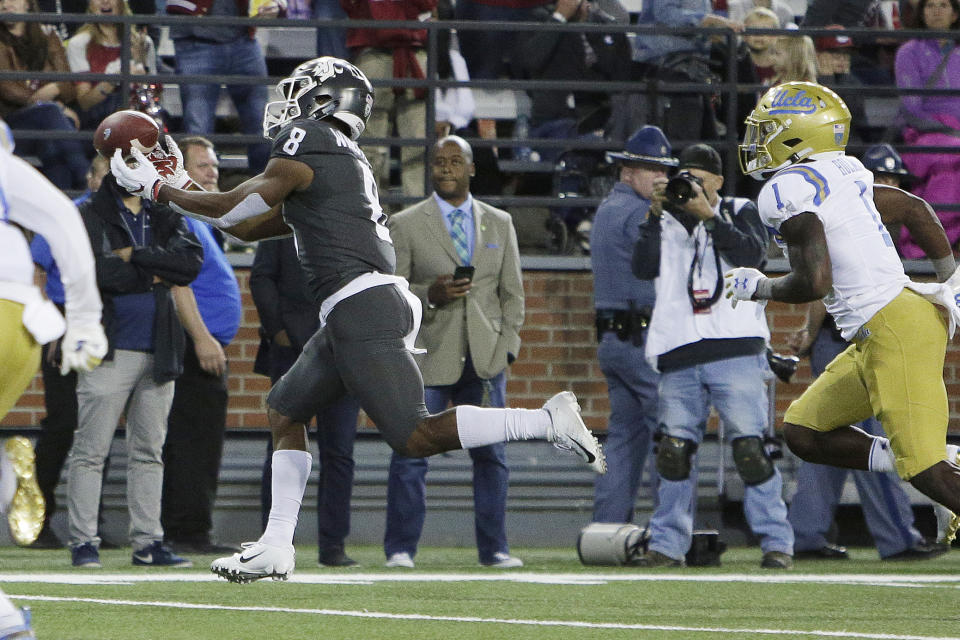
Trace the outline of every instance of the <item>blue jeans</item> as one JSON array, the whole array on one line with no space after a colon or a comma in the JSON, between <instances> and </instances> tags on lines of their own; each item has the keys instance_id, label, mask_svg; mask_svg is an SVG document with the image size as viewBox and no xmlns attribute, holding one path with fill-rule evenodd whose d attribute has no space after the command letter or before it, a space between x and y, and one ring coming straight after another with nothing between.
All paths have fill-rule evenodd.
<instances>
[{"instance_id":1,"label":"blue jeans","mask_svg":"<svg viewBox=\"0 0 960 640\"><path fill-rule=\"evenodd\" d=\"M243 75L267 78L266 62L257 41L246 37L242 37L230 42L222 43L200 41L189 38L178 38L175 42L175 56L177 73L181 75ZM187 133L202 134L213 133L220 85L190 84L182 83L180 87L184 128ZM262 135L262 125L267 97L266 85L229 85L227 90L237 110L243 133ZM258 173L263 170L269 157L270 146L266 144L253 144L248 146L248 162L251 173Z\"/></svg>"},{"instance_id":2,"label":"blue jeans","mask_svg":"<svg viewBox=\"0 0 960 640\"><path fill-rule=\"evenodd\" d=\"M468 449L472 460L475 514L475 530L480 563L490 564L495 561L494 554L498 552L509 553L505 525L505 516L509 471L505 462L505 447L503 443ZM405 552L415 556L425 520L427 459L403 457L394 452L391 458L387 497L387 521L384 542L385 553L388 558L395 553ZM479 405L483 400L484 385L488 389L491 407L505 407L506 372L501 373L488 381L478 377L468 356L461 378L454 385L425 387L425 403L431 414L441 412L451 404L455 406L463 404Z\"/></svg>"},{"instance_id":3,"label":"blue jeans","mask_svg":"<svg viewBox=\"0 0 960 640\"><path fill-rule=\"evenodd\" d=\"M351 396L345 396L334 404L318 409L316 414L317 436L320 465L318 481L317 505L318 545L321 552L328 548L343 547L350 530L351 497L354 473L353 452L360 404ZM272 502L271 495L272 460L273 447L271 439L268 443L261 485L262 524L265 529ZM296 360L297 353L294 349L271 345L270 354L271 379L275 382Z\"/></svg>"},{"instance_id":4,"label":"blue jeans","mask_svg":"<svg viewBox=\"0 0 960 640\"><path fill-rule=\"evenodd\" d=\"M629 523L633 520L635 502L650 449L652 436L656 429L659 374L651 368L645 360L643 343L634 347L631 341L620 341L614 332L605 332L598 348L598 360L607 382L610 413L604 450L607 462L607 474L596 476L593 521L598 522Z\"/></svg>"},{"instance_id":5,"label":"blue jeans","mask_svg":"<svg viewBox=\"0 0 960 640\"><path fill-rule=\"evenodd\" d=\"M702 443L703 429L711 405L716 409L731 441L741 437L764 436L768 422L768 398L765 380L768 369L763 353L697 365L661 374L659 400L660 429L668 435ZM659 503L650 522L651 540L649 548L676 559L682 559L690 547L693 525L690 507L696 495L695 476L677 482L661 478L658 493ZM759 537L763 552L777 551L793 555L794 532L787 521L787 510L782 497L782 477L775 468L774 473L766 482L745 487L744 512L751 530ZM696 453L690 463L695 467L698 459Z\"/></svg>"},{"instance_id":6,"label":"blue jeans","mask_svg":"<svg viewBox=\"0 0 960 640\"><path fill-rule=\"evenodd\" d=\"M848 474L852 472L866 524L873 538L880 556L885 557L897 554L923 541L923 537L915 526L911 502L903 487L902 482L895 472L882 473L844 469L802 461L796 477L797 490L791 501L789 520L795 532L797 551L809 551L821 548L829 543L826 536L834 517ZM820 330L811 352L811 367L815 375L819 375L834 357L846 349L848 343L833 336L830 331ZM868 433L881 436L885 435L879 422L872 418L856 425Z\"/></svg>"},{"instance_id":7,"label":"blue jeans","mask_svg":"<svg viewBox=\"0 0 960 640\"><path fill-rule=\"evenodd\" d=\"M36 155L42 163L41 172L60 190L85 189L88 162L84 144L78 140L55 139L39 140L29 140L16 137L16 130L21 129L76 131L74 124L65 115L57 104L50 102L43 102L26 107L6 116L5 120L14 132L16 154L22 156Z\"/></svg>"}]
</instances>

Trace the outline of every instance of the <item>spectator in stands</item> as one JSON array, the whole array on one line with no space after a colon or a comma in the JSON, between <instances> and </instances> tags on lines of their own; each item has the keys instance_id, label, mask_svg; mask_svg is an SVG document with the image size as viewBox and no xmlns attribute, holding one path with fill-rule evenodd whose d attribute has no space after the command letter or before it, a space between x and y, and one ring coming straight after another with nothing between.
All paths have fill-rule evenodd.
<instances>
[{"instance_id":1,"label":"spectator in stands","mask_svg":"<svg viewBox=\"0 0 960 640\"><path fill-rule=\"evenodd\" d=\"M476 80L490 80L512 75L519 62L514 54L517 42L527 35L522 31L501 31L463 28L458 31L461 50L466 61L470 77ZM458 0L455 4L455 19L465 21L537 22L534 9L550 4L549 0ZM495 120L483 118L477 121L478 136L490 139L496 138Z\"/></svg>"},{"instance_id":2,"label":"spectator in stands","mask_svg":"<svg viewBox=\"0 0 960 640\"><path fill-rule=\"evenodd\" d=\"M55 13L60 15L69 14L76 15L86 13L88 6L88 0L37 0L38 7L38 11L44 13ZM82 26L83 22L61 22L54 25L61 40L66 41Z\"/></svg>"},{"instance_id":3,"label":"spectator in stands","mask_svg":"<svg viewBox=\"0 0 960 640\"><path fill-rule=\"evenodd\" d=\"M815 38L817 76L815 82L835 89L850 109L853 118L849 141L856 142L863 140L868 135L864 128L867 121L862 93L854 88L840 88L861 85L860 80L851 73L851 53L853 49L853 42L850 37L842 34L843 27L836 26L837 34Z\"/></svg>"},{"instance_id":4,"label":"spectator in stands","mask_svg":"<svg viewBox=\"0 0 960 640\"><path fill-rule=\"evenodd\" d=\"M347 46L351 53L350 60L370 79L423 79L427 66L427 30L348 28L347 33ZM398 137L426 139L426 88L380 88L364 133L366 137L390 138L395 127ZM437 4L436 0L339 0L350 19L414 21L431 19ZM424 192L425 172L423 145L402 146L400 152L402 193L406 196L422 196ZM364 152L371 164L382 195L389 188L389 147L365 147Z\"/></svg>"},{"instance_id":5,"label":"spectator in stands","mask_svg":"<svg viewBox=\"0 0 960 640\"><path fill-rule=\"evenodd\" d=\"M690 190L685 200L668 194L666 177L655 180L649 217L641 226L633 257L633 272L638 278L655 280L656 301L644 349L649 363L660 371L657 461L659 480L657 505L650 522L651 541L641 561L644 566L682 566L692 540L693 518L688 514L696 492L697 453L711 405L716 409L730 438L733 462L744 483L744 513L752 531L760 538L762 568L785 569L791 568L794 538L782 497L782 479L765 446L764 437L769 427L766 346L770 336L762 306L734 307L721 298L724 273L735 266L764 265L768 234L753 203L743 198L720 198L723 174L719 152L702 143L689 146L680 154L679 168Z\"/></svg>"},{"instance_id":6,"label":"spectator in stands","mask_svg":"<svg viewBox=\"0 0 960 640\"><path fill-rule=\"evenodd\" d=\"M540 80L612 81L629 80L629 44L624 33L582 32L547 30L538 30L526 35L519 45L516 63L528 78ZM531 91L530 137L574 139L579 135L601 135L611 113L610 92L578 89L574 91L552 90ZM535 9L536 21L551 23L581 22L595 24L612 24L615 19L592 6L588 0L559 0L553 13L543 7ZM561 154L562 148L539 149L540 159L547 161L553 161Z\"/></svg>"},{"instance_id":7,"label":"spectator in stands","mask_svg":"<svg viewBox=\"0 0 960 640\"><path fill-rule=\"evenodd\" d=\"M817 74L817 62L816 51L813 41L809 36L795 35L777 37L774 59L774 74L769 83L771 87L784 82L795 81L803 81L816 82Z\"/></svg>"},{"instance_id":8,"label":"spectator in stands","mask_svg":"<svg viewBox=\"0 0 960 640\"><path fill-rule=\"evenodd\" d=\"M896 83L900 89L949 89L960 85L960 56L956 55L956 42L952 39L913 39L903 43L896 56ZM905 120L903 139L908 145L955 147L960 146L960 97L953 95L902 95L901 112ZM918 178L912 192L934 205L960 202L960 181L956 178L960 169L960 155L952 151L941 152L903 153L903 161L909 171ZM915 28L937 31L955 31L960 23L960 0L920 0ZM936 210L955 252L960 236L960 211ZM924 253L908 238L902 238L900 247L903 258L921 258Z\"/></svg>"},{"instance_id":9,"label":"spectator in stands","mask_svg":"<svg viewBox=\"0 0 960 640\"><path fill-rule=\"evenodd\" d=\"M436 113L435 132L437 139L458 133L467 127L473 119L476 105L471 87L453 87L444 89L437 89L435 103ZM441 54L437 62L438 78L445 80L470 81L471 77L465 59L461 52L460 32L444 30L438 34L438 50ZM438 3L438 20L453 20L452 9L448 1Z\"/></svg>"},{"instance_id":10,"label":"spectator in stands","mask_svg":"<svg viewBox=\"0 0 960 640\"><path fill-rule=\"evenodd\" d=\"M319 307L310 296L293 237L262 241L258 244L250 277L250 290L260 318L262 341L256 360L262 364L255 371L268 375L273 383L280 379L294 363L306 343L319 327ZM351 497L354 473L353 452L360 404L348 395L332 405L316 409L317 436L320 464L317 493L318 560L320 565L331 567L348 567L358 564L345 553L345 540L350 530ZM272 442L268 442L261 483L262 525L266 526L272 503Z\"/></svg>"},{"instance_id":11,"label":"spectator in stands","mask_svg":"<svg viewBox=\"0 0 960 640\"><path fill-rule=\"evenodd\" d=\"M750 29L780 29L783 25L775 13L768 8L758 7L749 11L744 19L745 34L744 32L743 40L746 45L752 69L752 73L749 77L759 83L769 85L774 77L778 40L781 36L770 34L751 34ZM751 101L755 104L755 100Z\"/></svg>"},{"instance_id":12,"label":"spectator in stands","mask_svg":"<svg viewBox=\"0 0 960 640\"><path fill-rule=\"evenodd\" d=\"M788 3L783 0L728 0L727 5L727 16L731 21L742 22L746 28L747 16L756 9L765 9L771 12L777 18L778 26L773 28L790 28L795 27L796 16Z\"/></svg>"},{"instance_id":13,"label":"spectator in stands","mask_svg":"<svg viewBox=\"0 0 960 640\"><path fill-rule=\"evenodd\" d=\"M736 81L741 84L766 84L774 74L774 63L778 36L774 34L753 34L750 30L759 29L781 29L781 23L776 14L768 8L757 7L750 10L744 18L744 33L742 37L734 39L737 47L734 53L736 60ZM733 80L727 76L729 39L725 39L711 43L710 55L713 66L720 70L724 81ZM756 92L739 92L737 102L737 112L732 120L742 133L744 120L760 95ZM728 101L725 95L721 95L717 107L718 120L726 126L728 123Z\"/></svg>"},{"instance_id":14,"label":"spectator in stands","mask_svg":"<svg viewBox=\"0 0 960 640\"><path fill-rule=\"evenodd\" d=\"M828 536L848 475L852 472L866 523L882 560L910 560L929 559L948 551L948 545L928 544L916 528L910 498L903 489L902 480L893 472L881 473L853 470L801 461L796 477L797 490L791 501L789 519L795 534L795 558L848 559L848 554L845 548L829 540ZM822 302L809 303L806 324L791 336L791 347L799 356L810 356L812 373L817 377L831 361L848 346ZM886 437L878 420L871 418L855 426L874 436Z\"/></svg>"},{"instance_id":15,"label":"spectator in stands","mask_svg":"<svg viewBox=\"0 0 960 640\"><path fill-rule=\"evenodd\" d=\"M811 0L802 22L803 28L870 28L880 30L893 29L894 25L885 17L880 0ZM881 34L876 37L863 36L855 40L850 51L852 73L865 84L889 85L892 80L889 64L889 54L884 51L887 46Z\"/></svg>"},{"instance_id":16,"label":"spectator in stands","mask_svg":"<svg viewBox=\"0 0 960 640\"><path fill-rule=\"evenodd\" d=\"M66 52L71 71L79 73L99 73L118 74L121 70L121 47L122 25L107 23L89 23L82 26L66 44ZM93 82L80 81L76 84L77 98L81 128L94 129L104 117L126 106L129 97L120 94L121 84L107 81ZM129 25L131 51L130 72L134 74L156 73L156 55L152 39L133 25ZM90 0L87 13L93 15L132 15L126 0Z\"/></svg>"},{"instance_id":17,"label":"spectator in stands","mask_svg":"<svg viewBox=\"0 0 960 640\"><path fill-rule=\"evenodd\" d=\"M634 74L640 79L655 77L666 82L713 84L718 79L710 68L708 39L701 36L643 34L634 39L633 58L636 67ZM716 137L716 117L708 94L672 94L668 92L659 97L656 104L649 107L653 123L659 123L670 140L698 140ZM644 3L637 24L675 28L698 26L708 28L724 28L739 32L743 30L742 23L727 18L714 12L710 0L653 0Z\"/></svg>"},{"instance_id":18,"label":"spectator in stands","mask_svg":"<svg viewBox=\"0 0 960 640\"><path fill-rule=\"evenodd\" d=\"M62 376L60 369L61 359L60 341L43 344L41 364L46 415L41 421L39 434L36 443L36 474L37 482L46 504L43 527L31 548L54 549L64 546L52 529L51 523L57 507L55 490L59 482L63 466L73 441L74 432L77 427L77 399L76 390L77 376L74 371ZM65 299L59 268L53 258L49 244L43 236L38 234L34 236L30 246L33 262L45 272L44 294L63 312ZM103 179L109 171L109 160L98 154L93 158L87 173L87 190L73 202L78 206L98 190ZM107 548L113 544L102 539L100 548ZM106 476L109 458L105 462L104 476Z\"/></svg>"},{"instance_id":19,"label":"spectator in stands","mask_svg":"<svg viewBox=\"0 0 960 640\"><path fill-rule=\"evenodd\" d=\"M74 132L78 122L76 113L66 105L74 100L76 93L74 83L66 81L41 83L37 80L0 82L0 117L4 118L12 129L32 129ZM63 45L54 29L36 22L8 21L0 22L0 71L52 71L66 73L70 71ZM15 151L19 156L39 156L44 175L61 190L84 189L88 155L84 146L79 140L61 139L32 140L19 136ZM37 13L36 0L5 0L0 7L0 14Z\"/></svg>"},{"instance_id":20,"label":"spectator in stands","mask_svg":"<svg viewBox=\"0 0 960 640\"><path fill-rule=\"evenodd\" d=\"M199 274L188 286L174 287L172 291L178 314L187 334L182 374L177 378L167 425L167 435L163 450L163 486L161 516L165 542L179 553L220 553L237 551L237 546L218 545L212 538L213 514L225 433L228 402L228 364L224 350L235 336L241 321L242 307L239 287L231 266L209 224L186 217L189 230L199 239L203 249L203 263ZM184 167L192 180L207 191L218 191L219 163L212 142L196 135L179 141L184 159Z\"/></svg>"},{"instance_id":21,"label":"spectator in stands","mask_svg":"<svg viewBox=\"0 0 960 640\"><path fill-rule=\"evenodd\" d=\"M411 292L423 302L425 313L416 344L427 352L419 362L424 382L426 410L435 415L453 405L480 405L486 394L492 407L505 407L507 368L518 357L524 312L524 297L516 233L510 215L472 197L469 184L475 171L471 146L457 135L439 139L432 151L433 195L390 217L388 224L397 254L396 274L409 279ZM505 522L509 472L503 443L467 449L473 464L475 531L480 565L498 568L523 567L523 562L509 553ZM384 544L388 567L412 567L425 517L427 460L392 453L387 496L387 521ZM472 267L469 275L457 275L456 270L465 266Z\"/></svg>"},{"instance_id":22,"label":"spectator in stands","mask_svg":"<svg viewBox=\"0 0 960 640\"><path fill-rule=\"evenodd\" d=\"M622 152L608 154L619 163L619 180L597 210L590 237L598 345L597 358L606 380L610 410L605 447L608 472L595 478L593 522L632 523L635 502L657 425L658 372L647 363L644 354L648 326L655 298L653 281L630 277L630 266L641 223L646 219L650 206L654 180L664 177L679 162L671 154L671 145L658 127L647 125L635 132Z\"/></svg>"},{"instance_id":23,"label":"spectator in stands","mask_svg":"<svg viewBox=\"0 0 960 640\"><path fill-rule=\"evenodd\" d=\"M193 2L182 0L167 0L166 13L193 16L197 19L189 25L170 26L170 37L174 42L177 73L183 75L243 75L253 77L267 77L265 56L253 35L253 29L243 26L209 26L204 23L204 16L247 16L240 9L241 3L230 0L200 0ZM184 131L194 134L205 135L213 133L220 90L220 84L204 84L180 83ZM267 86L259 84L227 85L227 90L237 110L242 130L245 134L261 136L263 116L267 98ZM263 170L269 157L269 145L257 143L248 146L248 172L255 174ZM256 18L276 18L281 12L281 0L268 0L267 2L250 4L259 7Z\"/></svg>"},{"instance_id":24,"label":"spectator in stands","mask_svg":"<svg viewBox=\"0 0 960 640\"><path fill-rule=\"evenodd\" d=\"M163 471L162 452L176 377L183 371L183 329L177 317L170 286L186 285L198 275L203 259L202 248L182 217L170 208L126 193L111 174L104 178L99 190L80 207L96 261L97 282L104 304L103 322L111 350L100 367L80 374L77 383L79 421L70 453L67 493L72 564L76 567L100 567L97 516L105 463L119 419L126 409L126 439L128 446L127 493L133 565L152 566L190 566L190 562L164 547L160 518Z\"/></svg>"}]
</instances>

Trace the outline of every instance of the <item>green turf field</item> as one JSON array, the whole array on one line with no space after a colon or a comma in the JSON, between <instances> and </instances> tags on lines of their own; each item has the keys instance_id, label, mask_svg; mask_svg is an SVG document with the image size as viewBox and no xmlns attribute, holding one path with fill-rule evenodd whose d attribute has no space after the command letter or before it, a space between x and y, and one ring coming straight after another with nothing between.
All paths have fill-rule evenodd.
<instances>
[{"instance_id":1,"label":"green turf field","mask_svg":"<svg viewBox=\"0 0 960 640\"><path fill-rule=\"evenodd\" d=\"M880 562L872 549L853 549L851 561L802 561L791 572L759 569L759 548L733 549L724 554L722 568L656 569L582 567L572 549L512 549L527 565L519 571L478 568L474 549L423 548L416 558L416 570L385 569L380 547L349 547L360 567L339 570L318 568L315 547L298 548L298 570L291 581L237 585L216 579L206 568L213 556L194 556L195 569L144 569L131 566L129 550L102 552L103 569L72 569L68 552L0 548L0 583L18 605L32 607L36 636L42 640L171 639L444 639L636 639L870 638L895 640L945 638L960 640L960 549L932 561L904 563Z\"/></svg>"}]
</instances>

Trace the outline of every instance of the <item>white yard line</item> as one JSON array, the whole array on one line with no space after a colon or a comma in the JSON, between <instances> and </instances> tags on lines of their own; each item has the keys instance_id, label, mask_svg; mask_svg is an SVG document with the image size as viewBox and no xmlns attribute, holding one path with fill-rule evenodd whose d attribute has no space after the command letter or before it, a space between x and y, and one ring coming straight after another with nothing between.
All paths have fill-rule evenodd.
<instances>
[{"instance_id":1,"label":"white yard line","mask_svg":"<svg viewBox=\"0 0 960 640\"><path fill-rule=\"evenodd\" d=\"M505 582L580 585L595 585L613 582L659 582L768 583L855 584L889 586L960 585L960 574L808 574L786 573L742 574L713 574L697 572L665 573L555 573L514 572L478 573L413 573L402 570L379 573L355 573L350 570L331 572L313 570L294 574L289 582L308 584L368 584L380 582ZM174 570L162 573L144 572L104 572L92 570L84 570L65 573L0 573L0 583L107 584L146 582L213 582L221 579L211 573L181 572Z\"/></svg>"},{"instance_id":2,"label":"white yard line","mask_svg":"<svg viewBox=\"0 0 960 640\"><path fill-rule=\"evenodd\" d=\"M435 621L468 623L518 625L540 627L558 627L625 630L645 630L667 632L699 632L713 634L744 634L858 638L874 640L960 640L953 636L938 636L863 633L844 631L775 629L761 628L694 627L690 626L656 625L555 620L506 619L465 616L436 616L421 614L399 614L382 612L247 606L231 606L177 602L158 602L112 599L22 595L7 594L14 600L100 604L112 606L155 607L183 609L286 613L344 617L414 621Z\"/></svg>"}]
</instances>

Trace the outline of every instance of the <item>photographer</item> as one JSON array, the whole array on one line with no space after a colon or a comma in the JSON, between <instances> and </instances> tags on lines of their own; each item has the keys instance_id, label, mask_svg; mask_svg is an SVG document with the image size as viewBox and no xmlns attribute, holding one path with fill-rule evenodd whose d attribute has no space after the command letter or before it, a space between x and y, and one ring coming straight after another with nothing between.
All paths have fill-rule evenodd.
<instances>
[{"instance_id":1,"label":"photographer","mask_svg":"<svg viewBox=\"0 0 960 640\"><path fill-rule=\"evenodd\" d=\"M679 173L671 179L659 178L654 187L649 215L641 227L632 260L633 272L638 278L655 280L656 303L649 327L645 351L648 362L660 372L656 468L660 477L657 506L650 523L651 540L640 566L681 566L691 543L693 523L688 510L696 494L695 476L696 454L712 404L730 435L733 461L745 485L744 508L748 524L761 541L763 568L782 569L791 568L794 537L782 496L782 479L765 448L764 435L768 426L765 352L769 334L762 305L729 305L721 303L723 273L736 266L761 267L767 250L767 235L754 204L743 198L720 198L719 191L723 184L720 154L705 144L695 144L680 153Z\"/></svg>"}]
</instances>

